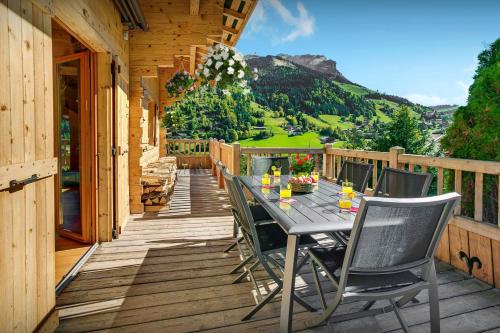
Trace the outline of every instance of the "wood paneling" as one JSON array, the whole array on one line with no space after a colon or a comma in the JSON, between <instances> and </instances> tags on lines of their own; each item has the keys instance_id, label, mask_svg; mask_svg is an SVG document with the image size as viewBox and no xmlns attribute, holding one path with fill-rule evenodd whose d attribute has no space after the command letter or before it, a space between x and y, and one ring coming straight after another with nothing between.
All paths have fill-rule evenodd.
<instances>
[{"instance_id":1,"label":"wood paneling","mask_svg":"<svg viewBox=\"0 0 500 333\"><path fill-rule=\"evenodd\" d=\"M493 285L493 272L492 251L491 242L490 238L482 236L472 232L469 232L469 257L478 257L482 264L482 268L474 268L473 275L479 279Z\"/></svg>"},{"instance_id":2,"label":"wood paneling","mask_svg":"<svg viewBox=\"0 0 500 333\"><path fill-rule=\"evenodd\" d=\"M0 169L14 170L19 167L29 173L44 173L42 165L51 164L53 156L52 135L53 126L52 87L52 51L50 18L28 0L2 0L0 4L0 74L2 81L0 88ZM2 297L0 304L0 330L7 332L32 332L55 305L53 265L54 231L54 210L53 201L49 195L53 193L53 175L49 177L27 185L22 189L12 193L5 191L0 192L0 210L2 214L0 229L0 293ZM7 178L19 179L26 176L25 172L6 173ZM54 169L50 168L48 174L53 174Z\"/></svg>"},{"instance_id":3,"label":"wood paneling","mask_svg":"<svg viewBox=\"0 0 500 333\"><path fill-rule=\"evenodd\" d=\"M492 255L494 274L494 284L497 289L500 289L500 242L498 241L492 240Z\"/></svg>"},{"instance_id":4,"label":"wood paneling","mask_svg":"<svg viewBox=\"0 0 500 333\"><path fill-rule=\"evenodd\" d=\"M459 251L463 251L465 254L469 255L468 233L467 231L453 225L448 225L449 237L450 261L452 265L462 270L463 271L467 272L467 267L464 261L460 259Z\"/></svg>"}]
</instances>

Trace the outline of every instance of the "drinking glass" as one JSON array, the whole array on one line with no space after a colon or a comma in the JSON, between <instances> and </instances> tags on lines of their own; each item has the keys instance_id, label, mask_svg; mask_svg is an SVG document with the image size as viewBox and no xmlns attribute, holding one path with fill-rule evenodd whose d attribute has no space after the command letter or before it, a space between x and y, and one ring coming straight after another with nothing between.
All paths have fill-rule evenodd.
<instances>
[{"instance_id":1,"label":"drinking glass","mask_svg":"<svg viewBox=\"0 0 500 333\"><path fill-rule=\"evenodd\" d=\"M266 185L266 186L270 185L270 178L268 174L267 173L263 175L262 178L262 185Z\"/></svg>"},{"instance_id":2,"label":"drinking glass","mask_svg":"<svg viewBox=\"0 0 500 333\"><path fill-rule=\"evenodd\" d=\"M281 167L278 168L278 167L273 166L272 169L274 177L275 177L279 178L281 175Z\"/></svg>"},{"instance_id":3,"label":"drinking glass","mask_svg":"<svg viewBox=\"0 0 500 333\"><path fill-rule=\"evenodd\" d=\"M319 180L319 173L315 171L313 171L311 173L311 177L315 180L316 184Z\"/></svg>"},{"instance_id":4,"label":"drinking glass","mask_svg":"<svg viewBox=\"0 0 500 333\"><path fill-rule=\"evenodd\" d=\"M347 194L349 194L353 192L353 184L347 180L346 180L342 182L342 187L341 192Z\"/></svg>"},{"instance_id":5,"label":"drinking glass","mask_svg":"<svg viewBox=\"0 0 500 333\"><path fill-rule=\"evenodd\" d=\"M287 183L284 182L280 184L280 199L285 199L287 200L291 198L292 194L291 185Z\"/></svg>"},{"instance_id":6,"label":"drinking glass","mask_svg":"<svg viewBox=\"0 0 500 333\"><path fill-rule=\"evenodd\" d=\"M341 211L350 211L352 206L352 203L348 193L342 193L340 198L338 202L339 202L339 207Z\"/></svg>"}]
</instances>

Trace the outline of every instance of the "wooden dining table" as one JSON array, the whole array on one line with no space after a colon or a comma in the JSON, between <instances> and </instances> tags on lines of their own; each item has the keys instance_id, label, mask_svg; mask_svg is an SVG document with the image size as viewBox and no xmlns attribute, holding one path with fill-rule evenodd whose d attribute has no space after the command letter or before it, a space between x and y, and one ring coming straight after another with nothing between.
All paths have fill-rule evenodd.
<instances>
[{"instance_id":1,"label":"wooden dining table","mask_svg":"<svg viewBox=\"0 0 500 333\"><path fill-rule=\"evenodd\" d=\"M283 229L287 235L287 244L280 316L280 332L292 332L293 298L299 239L301 235L309 234L330 233L351 230L356 216L357 209L361 200L362 194L358 192L352 200L352 211L341 211L338 203L342 186L320 179L313 192L300 194L294 192L290 200L280 200L280 183L288 183L289 176L280 176L279 180L272 177L270 186L263 186L261 176L239 176L242 183L269 214Z\"/></svg>"}]
</instances>

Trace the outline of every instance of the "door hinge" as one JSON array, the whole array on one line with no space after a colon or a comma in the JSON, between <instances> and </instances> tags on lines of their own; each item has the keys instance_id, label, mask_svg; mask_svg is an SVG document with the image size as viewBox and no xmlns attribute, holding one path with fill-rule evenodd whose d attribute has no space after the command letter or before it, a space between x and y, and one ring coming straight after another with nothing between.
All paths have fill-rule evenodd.
<instances>
[{"instance_id":1,"label":"door hinge","mask_svg":"<svg viewBox=\"0 0 500 333\"><path fill-rule=\"evenodd\" d=\"M111 151L112 155L112 156L116 156L117 154L117 148L116 147L112 147Z\"/></svg>"}]
</instances>

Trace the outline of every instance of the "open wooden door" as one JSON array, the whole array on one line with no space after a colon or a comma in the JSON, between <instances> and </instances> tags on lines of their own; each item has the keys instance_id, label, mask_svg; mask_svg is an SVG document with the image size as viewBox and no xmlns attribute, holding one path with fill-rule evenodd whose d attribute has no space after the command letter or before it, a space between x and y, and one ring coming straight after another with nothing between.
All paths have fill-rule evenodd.
<instances>
[{"instance_id":1,"label":"open wooden door","mask_svg":"<svg viewBox=\"0 0 500 333\"><path fill-rule=\"evenodd\" d=\"M92 212L93 188L92 165L94 144L95 140L91 101L91 78L90 74L91 64L89 50L54 59L54 66L55 144L56 155L59 159L59 170L56 180L55 190L56 202L56 230L59 235L85 243L92 243Z\"/></svg>"}]
</instances>

